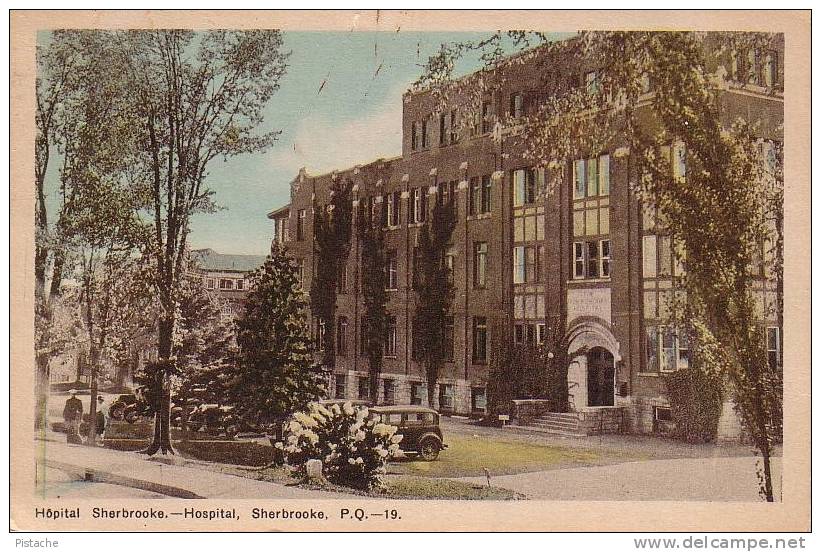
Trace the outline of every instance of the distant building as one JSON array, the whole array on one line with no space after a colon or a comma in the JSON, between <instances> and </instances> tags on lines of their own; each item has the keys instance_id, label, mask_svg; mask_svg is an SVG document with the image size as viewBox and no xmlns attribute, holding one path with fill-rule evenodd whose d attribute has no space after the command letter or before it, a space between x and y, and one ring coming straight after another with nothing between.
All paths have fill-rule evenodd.
<instances>
[{"instance_id":1,"label":"distant building","mask_svg":"<svg viewBox=\"0 0 821 552\"><path fill-rule=\"evenodd\" d=\"M223 300L222 315L225 318L236 316L246 296L249 285L248 276L264 263L266 257L262 255L244 255L222 254L208 248L191 251L191 257L196 271L201 274L203 287L208 290L215 292Z\"/></svg>"}]
</instances>

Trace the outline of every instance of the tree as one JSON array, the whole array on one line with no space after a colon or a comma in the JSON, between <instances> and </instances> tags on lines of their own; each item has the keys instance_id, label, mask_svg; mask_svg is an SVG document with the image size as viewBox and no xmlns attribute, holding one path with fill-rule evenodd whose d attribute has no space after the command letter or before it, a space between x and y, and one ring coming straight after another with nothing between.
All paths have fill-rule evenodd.
<instances>
[{"instance_id":1,"label":"tree","mask_svg":"<svg viewBox=\"0 0 821 552\"><path fill-rule=\"evenodd\" d=\"M445 349L444 345L446 321L453 301L453 287L450 270L445 261L445 256L456 222L452 201L441 205L438 201L434 206L431 218L422 228L419 233L419 267L414 267L416 282L415 288L417 300L413 339L417 354L424 364L427 383L428 405L433 405L435 389L441 367L444 361Z\"/></svg>"},{"instance_id":2,"label":"tree","mask_svg":"<svg viewBox=\"0 0 821 552\"><path fill-rule=\"evenodd\" d=\"M189 273L184 280L180 291L179 334L177 349L177 363L179 371L173 385L176 404L183 406L182 415L184 428L190 413L187 406L193 400L224 405L232 405L231 383L236 373L235 359L236 351L234 325L233 320L224 318L221 313L222 301L215 295L204 288L201 278Z\"/></svg>"},{"instance_id":3,"label":"tree","mask_svg":"<svg viewBox=\"0 0 821 552\"><path fill-rule=\"evenodd\" d=\"M213 211L212 191L205 184L210 161L266 150L276 138L277 131L258 132L265 106L277 89L286 67L280 32L275 30L234 31L218 30L198 33L186 30L137 30L109 33L110 44L121 57L121 68L130 83L122 93L131 99L138 120L138 154L153 229L151 245L145 251L156 263L155 283L160 307L158 326L158 362L151 364L151 380L161 389L151 445L143 452L148 454L173 452L169 435L170 397L169 376L176 373L175 340L181 281L187 268L187 240L192 214Z\"/></svg>"},{"instance_id":4,"label":"tree","mask_svg":"<svg viewBox=\"0 0 821 552\"><path fill-rule=\"evenodd\" d=\"M327 207L315 208L314 233L315 273L310 291L311 311L312 315L320 320L328 330L324 336L324 343L320 344L322 352L322 364L326 367L333 367L335 362L335 318L337 294L341 273L345 268L350 249L352 222L352 213L351 192L353 185L350 179L340 183L335 181L330 190L330 202Z\"/></svg>"},{"instance_id":5,"label":"tree","mask_svg":"<svg viewBox=\"0 0 821 552\"><path fill-rule=\"evenodd\" d=\"M364 335L363 341L369 368L369 386L370 396L374 401L378 397L379 385L379 378L381 371L385 336L387 329L387 304L386 255L383 229L378 221L371 220L370 213L360 215L357 228L361 253L361 270L362 292L364 304L364 323L361 328Z\"/></svg>"},{"instance_id":6,"label":"tree","mask_svg":"<svg viewBox=\"0 0 821 552\"><path fill-rule=\"evenodd\" d=\"M318 399L324 393L321 369L313 363L306 318L307 305L299 285L295 268L282 246L274 244L266 263L254 274L252 284L246 299L245 310L237 321L237 343L236 374L230 384L232 398L239 416L254 424L263 424L281 421L296 411L304 410L307 404Z\"/></svg>"}]
</instances>

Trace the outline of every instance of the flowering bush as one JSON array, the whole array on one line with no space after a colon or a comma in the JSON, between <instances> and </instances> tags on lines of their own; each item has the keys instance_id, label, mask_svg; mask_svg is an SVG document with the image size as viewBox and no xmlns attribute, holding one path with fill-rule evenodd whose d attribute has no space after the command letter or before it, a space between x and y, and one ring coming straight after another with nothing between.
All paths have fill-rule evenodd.
<instances>
[{"instance_id":1,"label":"flowering bush","mask_svg":"<svg viewBox=\"0 0 821 552\"><path fill-rule=\"evenodd\" d=\"M325 406L318 403L310 403L307 412L296 413L285 426L284 442L279 442L275 445L283 451L285 462L299 474L306 475L307 460L318 459L323 462L323 475L331 482L360 489L370 489L380 484L389 460L402 454L398 446L403 436L396 434L397 427L380 423L377 416L371 416L367 407L354 407L349 401L342 405Z\"/></svg>"}]
</instances>

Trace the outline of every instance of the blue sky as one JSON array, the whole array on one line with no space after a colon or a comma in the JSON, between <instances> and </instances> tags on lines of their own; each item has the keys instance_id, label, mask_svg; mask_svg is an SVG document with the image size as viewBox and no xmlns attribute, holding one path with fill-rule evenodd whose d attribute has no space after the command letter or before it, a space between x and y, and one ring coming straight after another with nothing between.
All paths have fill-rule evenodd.
<instances>
[{"instance_id":1,"label":"blue sky","mask_svg":"<svg viewBox=\"0 0 821 552\"><path fill-rule=\"evenodd\" d=\"M222 210L216 213L195 216L189 240L193 248L210 247L222 253L266 254L270 246L271 226L266 213L289 202L289 183L302 165L315 174L401 153L401 133L402 93L420 74L421 66L442 42L479 38L487 34L396 32L284 32L285 50L292 50L287 73L267 109L265 127L281 129L282 133L277 143L265 153L238 157L225 162L215 160L211 165L207 182ZM472 69L469 62L463 69ZM324 80L325 86L317 93Z\"/></svg>"}]
</instances>

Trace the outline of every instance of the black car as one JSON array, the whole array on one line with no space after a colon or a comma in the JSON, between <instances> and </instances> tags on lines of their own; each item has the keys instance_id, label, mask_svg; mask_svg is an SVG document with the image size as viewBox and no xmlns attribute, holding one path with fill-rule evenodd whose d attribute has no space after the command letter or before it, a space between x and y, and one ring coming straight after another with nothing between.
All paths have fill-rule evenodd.
<instances>
[{"instance_id":1,"label":"black car","mask_svg":"<svg viewBox=\"0 0 821 552\"><path fill-rule=\"evenodd\" d=\"M397 433L403 435L403 439L399 444L401 450L406 453L417 454L426 461L436 460L441 450L448 447L443 441L443 436L440 427L440 416L435 410L420 406L406 405L408 406L383 406L373 407L369 409L372 414L378 415L382 423L399 427Z\"/></svg>"}]
</instances>

